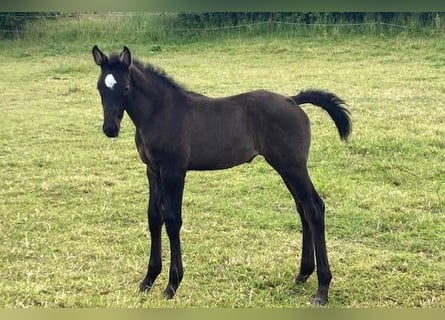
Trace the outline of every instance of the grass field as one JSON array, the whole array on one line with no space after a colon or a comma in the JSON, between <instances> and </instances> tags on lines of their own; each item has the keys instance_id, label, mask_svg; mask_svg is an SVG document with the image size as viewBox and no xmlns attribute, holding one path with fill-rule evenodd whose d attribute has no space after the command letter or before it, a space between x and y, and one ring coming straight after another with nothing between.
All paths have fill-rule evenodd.
<instances>
[{"instance_id":1,"label":"grass field","mask_svg":"<svg viewBox=\"0 0 445 320\"><path fill-rule=\"evenodd\" d=\"M331 119L317 107L305 107L312 123L313 139L309 165L312 178L326 205L327 242L333 276L328 307L445 307L445 42L443 38L356 36L349 37L321 36L296 38L267 36L222 38L183 44L161 44L161 51L150 52L151 44L93 42L73 43L52 43L0 42L1 97L0 110L0 211L2 215L0 239L0 307L307 307L316 289L315 274L306 284L295 286L293 282L298 269L301 244L301 227L290 196L277 174L259 157L250 164L223 171L188 173L184 198L182 239L185 277L175 299L167 301L161 296L167 282L168 246L164 236L164 269L151 293L139 294L137 288L146 271L149 243L146 218L147 186L144 167L138 159L133 140L134 126L125 116L119 139L110 140L102 134L102 109L95 87L99 71L91 56L91 47L97 43L106 53L128 44L134 55L164 68L171 76L191 90L212 96L223 96L260 88L291 95L304 88L315 87L335 92L349 103L353 121L353 132L349 142L341 143Z\"/></svg>"}]
</instances>

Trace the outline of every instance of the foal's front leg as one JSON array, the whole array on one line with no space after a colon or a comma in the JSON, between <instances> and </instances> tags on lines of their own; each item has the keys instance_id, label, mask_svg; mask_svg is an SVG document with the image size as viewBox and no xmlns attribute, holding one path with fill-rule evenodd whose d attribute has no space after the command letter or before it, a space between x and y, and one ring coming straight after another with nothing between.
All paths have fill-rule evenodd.
<instances>
[{"instance_id":1,"label":"foal's front leg","mask_svg":"<svg viewBox=\"0 0 445 320\"><path fill-rule=\"evenodd\" d=\"M161 169L161 177L165 209L164 214L164 218L167 234L169 238L171 255L171 261L169 275L169 282L164 295L170 300L175 294L183 277L183 270L180 239L180 231L182 224L182 217L181 213L183 192L185 177L185 171L173 166L163 166Z\"/></svg>"},{"instance_id":2,"label":"foal's front leg","mask_svg":"<svg viewBox=\"0 0 445 320\"><path fill-rule=\"evenodd\" d=\"M149 185L148 223L151 240L151 246L150 255L147 273L140 286L140 291L146 291L150 290L155 280L162 270L161 247L161 231L163 223L162 211L163 207L162 191L159 173L152 173L147 167L147 174Z\"/></svg>"}]
</instances>

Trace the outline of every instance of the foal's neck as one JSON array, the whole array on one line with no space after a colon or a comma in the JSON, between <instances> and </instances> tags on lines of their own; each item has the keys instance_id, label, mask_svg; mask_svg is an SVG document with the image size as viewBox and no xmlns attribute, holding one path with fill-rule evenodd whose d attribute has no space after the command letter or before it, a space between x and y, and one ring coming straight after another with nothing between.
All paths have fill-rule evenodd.
<instances>
[{"instance_id":1,"label":"foal's neck","mask_svg":"<svg viewBox=\"0 0 445 320\"><path fill-rule=\"evenodd\" d=\"M168 98L176 94L174 89L160 82L156 76L143 71L133 65L130 69L131 87L131 93L126 108L128 114L137 128L141 128L145 124L149 123L152 116L161 110L165 110L170 107L169 101L172 101Z\"/></svg>"}]
</instances>

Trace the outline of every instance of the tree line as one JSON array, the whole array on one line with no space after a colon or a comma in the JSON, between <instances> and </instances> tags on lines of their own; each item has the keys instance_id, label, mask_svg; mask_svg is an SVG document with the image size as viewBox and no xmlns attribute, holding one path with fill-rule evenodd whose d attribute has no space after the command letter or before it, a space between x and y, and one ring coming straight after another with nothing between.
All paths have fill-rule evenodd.
<instances>
[{"instance_id":1,"label":"tree line","mask_svg":"<svg viewBox=\"0 0 445 320\"><path fill-rule=\"evenodd\" d=\"M168 28L179 28L190 29L227 27L264 22L278 22L308 25L327 24L333 25L338 24L351 24L378 23L395 24L414 28L435 27L439 26L441 13L431 12L316 12L198 12L182 12L170 15L174 16L169 21ZM27 25L32 24L35 20L77 17L78 19L83 15L94 15L94 13L72 13L66 14L58 12L4 12L0 14L0 38L17 38ZM121 15L129 16L127 14L121 13ZM147 19L150 19L150 15L147 15ZM112 13L118 16L119 13Z\"/></svg>"},{"instance_id":2,"label":"tree line","mask_svg":"<svg viewBox=\"0 0 445 320\"><path fill-rule=\"evenodd\" d=\"M219 12L197 13L185 13L178 13L178 18L182 24L191 27L204 27L213 26L217 27L259 22L274 21L293 23L312 24L336 24L343 23L358 24L370 22L402 24L403 25L416 24L420 27L425 26L430 26L433 20L439 14L434 12L410 12L406 13L400 12Z\"/></svg>"}]
</instances>

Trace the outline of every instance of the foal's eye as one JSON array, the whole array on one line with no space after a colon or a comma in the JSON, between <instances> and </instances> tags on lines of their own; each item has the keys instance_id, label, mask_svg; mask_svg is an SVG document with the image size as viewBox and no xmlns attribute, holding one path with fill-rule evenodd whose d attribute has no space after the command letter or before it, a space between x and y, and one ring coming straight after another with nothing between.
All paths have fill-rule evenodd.
<instances>
[{"instance_id":1,"label":"foal's eye","mask_svg":"<svg viewBox=\"0 0 445 320\"><path fill-rule=\"evenodd\" d=\"M124 95L128 95L129 89L129 85L126 85L124 88Z\"/></svg>"}]
</instances>

